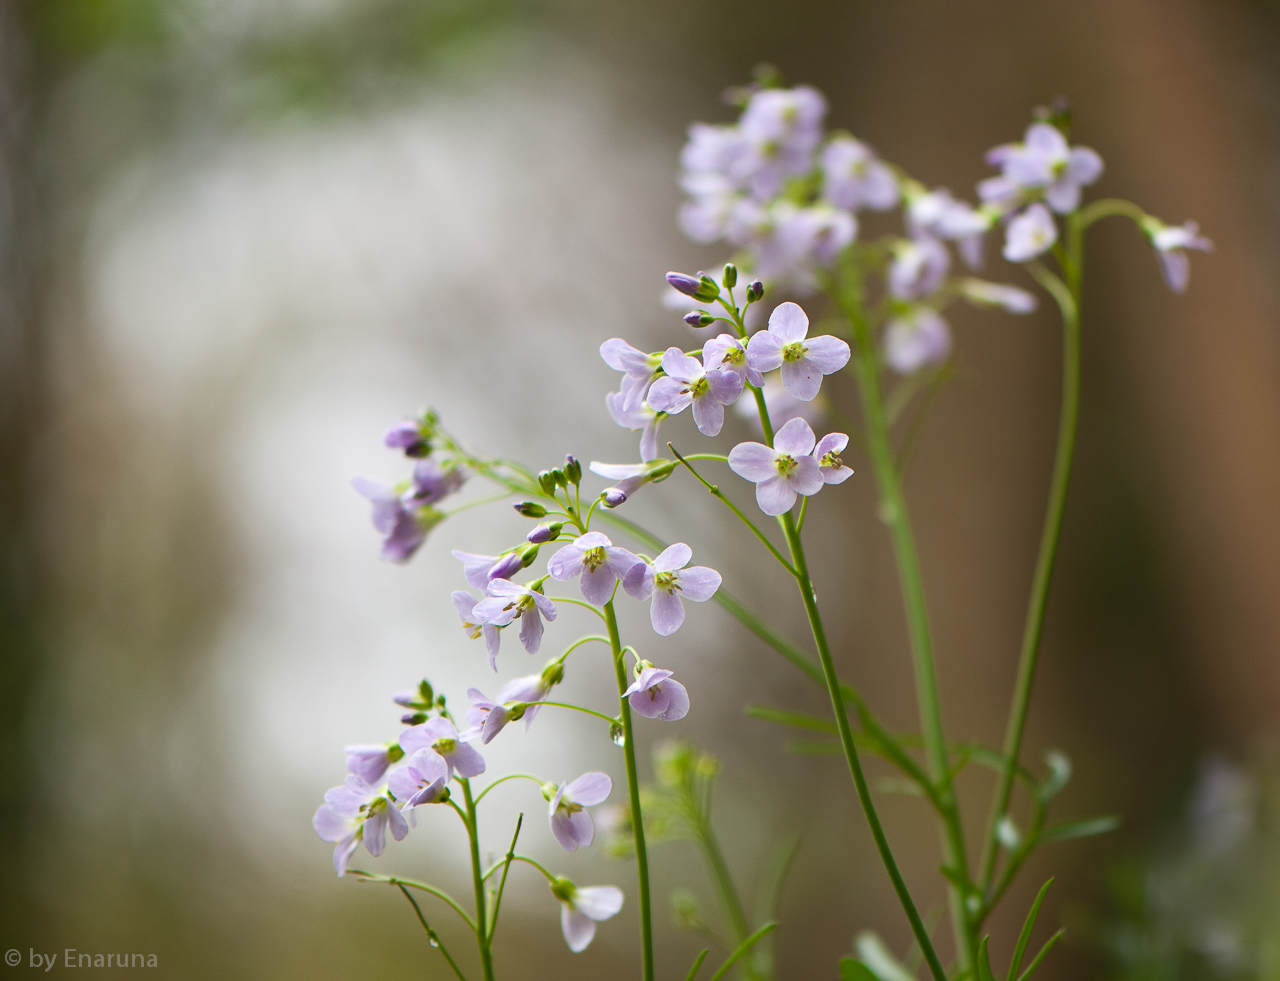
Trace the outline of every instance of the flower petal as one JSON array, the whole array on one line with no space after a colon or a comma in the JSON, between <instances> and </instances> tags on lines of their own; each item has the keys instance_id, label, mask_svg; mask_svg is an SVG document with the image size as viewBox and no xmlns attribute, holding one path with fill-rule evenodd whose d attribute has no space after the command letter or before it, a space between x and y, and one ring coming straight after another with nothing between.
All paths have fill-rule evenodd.
<instances>
[{"instance_id":1,"label":"flower petal","mask_svg":"<svg viewBox=\"0 0 1280 981\"><path fill-rule=\"evenodd\" d=\"M802 418L798 417L789 421L779 429L775 436L774 443L775 448L778 452L796 457L807 455L813 451L815 444L815 436L809 424Z\"/></svg>"},{"instance_id":2,"label":"flower petal","mask_svg":"<svg viewBox=\"0 0 1280 981\"><path fill-rule=\"evenodd\" d=\"M770 478L756 484L756 494L758 505L764 513L774 516L784 514L794 505L797 494L795 489L783 478L776 474Z\"/></svg>"},{"instance_id":3,"label":"flower petal","mask_svg":"<svg viewBox=\"0 0 1280 981\"><path fill-rule=\"evenodd\" d=\"M683 568L692 559L692 549L686 543L678 542L667 547L654 559L652 565L655 572L672 572Z\"/></svg>"},{"instance_id":4,"label":"flower petal","mask_svg":"<svg viewBox=\"0 0 1280 981\"><path fill-rule=\"evenodd\" d=\"M655 632L662 636L670 636L682 625L685 615L683 604L677 592L659 588L655 590L651 607L651 623Z\"/></svg>"},{"instance_id":5,"label":"flower petal","mask_svg":"<svg viewBox=\"0 0 1280 981\"><path fill-rule=\"evenodd\" d=\"M561 918L562 932L571 951L576 953L585 950L594 937L596 927L593 920L566 903L562 905Z\"/></svg>"},{"instance_id":6,"label":"flower petal","mask_svg":"<svg viewBox=\"0 0 1280 981\"><path fill-rule=\"evenodd\" d=\"M568 784L565 788L565 796L572 801L587 806L593 806L604 802L610 794L612 789L612 780L607 774L597 771L592 771L584 774Z\"/></svg>"},{"instance_id":7,"label":"flower petal","mask_svg":"<svg viewBox=\"0 0 1280 981\"><path fill-rule=\"evenodd\" d=\"M830 335L821 335L805 341L806 359L825 375L842 369L848 362L851 356L849 345L843 340Z\"/></svg>"},{"instance_id":8,"label":"flower petal","mask_svg":"<svg viewBox=\"0 0 1280 981\"><path fill-rule=\"evenodd\" d=\"M681 569L678 581L684 598L696 602L703 602L710 599L716 593L722 582L722 577L718 572L710 568L700 566Z\"/></svg>"},{"instance_id":9,"label":"flower petal","mask_svg":"<svg viewBox=\"0 0 1280 981\"><path fill-rule=\"evenodd\" d=\"M777 476L777 452L764 444L752 441L738 444L728 453L728 462L731 469L740 476L752 482L758 482Z\"/></svg>"},{"instance_id":10,"label":"flower petal","mask_svg":"<svg viewBox=\"0 0 1280 981\"><path fill-rule=\"evenodd\" d=\"M773 309L768 322L768 332L784 344L805 339L810 321L802 308L793 302L786 302Z\"/></svg>"}]
</instances>

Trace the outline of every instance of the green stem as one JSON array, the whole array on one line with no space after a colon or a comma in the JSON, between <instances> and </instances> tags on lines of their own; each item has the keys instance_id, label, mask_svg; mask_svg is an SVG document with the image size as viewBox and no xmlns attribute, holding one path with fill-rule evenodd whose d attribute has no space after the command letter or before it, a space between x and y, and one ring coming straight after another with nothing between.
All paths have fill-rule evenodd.
<instances>
[{"instance_id":1,"label":"green stem","mask_svg":"<svg viewBox=\"0 0 1280 981\"><path fill-rule=\"evenodd\" d=\"M490 918L488 935L491 946L496 927L511 863L514 858L514 850L522 828L523 820L523 812L518 818L510 845L503 862L503 870L499 885L494 895L492 913ZM488 872L484 878L488 879Z\"/></svg>"},{"instance_id":2,"label":"green stem","mask_svg":"<svg viewBox=\"0 0 1280 981\"><path fill-rule=\"evenodd\" d=\"M526 779L536 783L541 787L544 783L543 780L533 775L518 773L514 773L505 775L495 780L481 791L475 798L474 802L477 806L489 792L501 784L508 781L518 779ZM464 814L464 823L466 819Z\"/></svg>"},{"instance_id":3,"label":"green stem","mask_svg":"<svg viewBox=\"0 0 1280 981\"><path fill-rule=\"evenodd\" d=\"M696 830L700 844L722 897L722 901L732 923L736 941L740 943L750 934L750 927L744 909L708 815L706 820L699 818Z\"/></svg>"},{"instance_id":4,"label":"green stem","mask_svg":"<svg viewBox=\"0 0 1280 981\"><path fill-rule=\"evenodd\" d=\"M475 903L475 928L484 981L493 981L494 976L487 923L487 908L484 885L484 878L480 860L479 845L475 803L473 799L469 782L466 778L460 778L459 782L463 790L466 823L469 840Z\"/></svg>"},{"instance_id":5,"label":"green stem","mask_svg":"<svg viewBox=\"0 0 1280 981\"><path fill-rule=\"evenodd\" d=\"M962 825L953 789L945 782L949 762L939 696L933 645L921 570L891 438L881 387L875 340L863 314L860 296L841 295L842 307L850 323L854 340L853 369L857 376L865 420L868 448L880 495L881 516L890 530L907 616L924 746L930 776L937 786L943 851L946 864L962 883L969 881L968 862ZM969 924L962 890L952 883L949 893L953 929L961 971L972 969L976 953L976 935Z\"/></svg>"},{"instance_id":6,"label":"green stem","mask_svg":"<svg viewBox=\"0 0 1280 981\"><path fill-rule=\"evenodd\" d=\"M653 933L648 860L636 760L634 732L629 702L623 695L628 686L626 666L612 599L603 607L614 660L616 679L620 701L620 716L623 732L627 781L636 855L640 902L641 935L643 960L642 967L643 981L654 981Z\"/></svg>"},{"instance_id":7,"label":"green stem","mask_svg":"<svg viewBox=\"0 0 1280 981\"><path fill-rule=\"evenodd\" d=\"M434 929L429 926L417 902L402 883L397 886L411 904L431 944L440 951L453 971L460 981L466 981L465 977L454 960L448 952L443 942Z\"/></svg>"},{"instance_id":8,"label":"green stem","mask_svg":"<svg viewBox=\"0 0 1280 981\"><path fill-rule=\"evenodd\" d=\"M458 901L442 890L425 883L396 876L387 876L356 869L348 869L349 873L360 877L362 881L379 882L396 886L403 885L418 889L435 896L443 901L458 914L472 931L476 931L476 923Z\"/></svg>"},{"instance_id":9,"label":"green stem","mask_svg":"<svg viewBox=\"0 0 1280 981\"><path fill-rule=\"evenodd\" d=\"M541 706L556 707L574 710L589 715L607 722L612 726L618 722L617 718L608 716L602 713L579 706L568 703L564 703L547 701L542 701L535 703L531 703Z\"/></svg>"},{"instance_id":10,"label":"green stem","mask_svg":"<svg viewBox=\"0 0 1280 981\"><path fill-rule=\"evenodd\" d=\"M1083 251L1082 238L1084 222L1079 212L1068 219L1068 243L1064 267L1065 283L1051 272L1037 265L1031 271L1057 300L1063 320L1063 369L1059 433L1048 503L1023 634L1013 700L1003 746L1005 760L991 813L982 866L981 884L985 892L992 885L999 849L996 831L1009 806L1037 663L1046 605L1061 530L1071 470L1079 412L1081 351L1080 314Z\"/></svg>"}]
</instances>

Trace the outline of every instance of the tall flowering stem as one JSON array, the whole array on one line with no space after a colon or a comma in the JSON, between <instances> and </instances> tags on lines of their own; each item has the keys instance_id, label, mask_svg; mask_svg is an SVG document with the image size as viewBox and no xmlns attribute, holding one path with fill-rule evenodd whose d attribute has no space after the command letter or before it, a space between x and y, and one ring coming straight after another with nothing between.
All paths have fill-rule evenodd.
<instances>
[{"instance_id":1,"label":"tall flowering stem","mask_svg":"<svg viewBox=\"0 0 1280 981\"><path fill-rule=\"evenodd\" d=\"M484 872L480 860L476 805L472 794L469 779L459 779L463 792L465 811L463 817L468 835L475 901L475 930L484 981L493 981L494 976L491 949L492 938L487 925L487 908L484 883Z\"/></svg>"},{"instance_id":2,"label":"tall flowering stem","mask_svg":"<svg viewBox=\"0 0 1280 981\"><path fill-rule=\"evenodd\" d=\"M943 852L950 875L949 903L961 971L972 969L977 951L976 929L970 922L962 886L970 881L963 828L954 791L948 776L950 763L942 717L932 637L922 574L893 445L881 384L875 339L864 308L859 266L849 263L837 287L837 301L849 322L854 343L851 364L856 376L863 409L867 447L879 489L881 517L891 534L908 623L925 753L941 822Z\"/></svg>"},{"instance_id":3,"label":"tall flowering stem","mask_svg":"<svg viewBox=\"0 0 1280 981\"><path fill-rule=\"evenodd\" d=\"M623 650L612 599L603 606L613 659L620 702L620 712L631 818L634 840L640 900L641 935L643 956L642 973L644 981L654 981L653 935L649 869L636 759L634 734L630 704L625 694L629 685Z\"/></svg>"},{"instance_id":4,"label":"tall flowering stem","mask_svg":"<svg viewBox=\"0 0 1280 981\"><path fill-rule=\"evenodd\" d=\"M1008 811L1037 663L1045 611L1062 523L1073 458L1079 410L1081 369L1081 343L1080 316L1083 263L1083 233L1087 218L1079 211L1068 216L1066 245L1057 254L1063 275L1062 279L1036 262L1028 268L1058 303L1063 323L1063 370L1059 432L1047 510L1034 575L1022 642L1012 705L1003 746L1003 766L989 822L982 862L981 884L985 894L992 888L999 848L997 830ZM994 897L986 895L982 916L988 911Z\"/></svg>"}]
</instances>

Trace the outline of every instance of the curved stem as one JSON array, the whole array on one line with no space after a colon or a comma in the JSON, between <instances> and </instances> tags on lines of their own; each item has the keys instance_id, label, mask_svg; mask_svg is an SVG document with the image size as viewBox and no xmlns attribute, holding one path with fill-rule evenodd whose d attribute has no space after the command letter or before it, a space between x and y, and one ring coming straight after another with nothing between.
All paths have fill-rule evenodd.
<instances>
[{"instance_id":1,"label":"curved stem","mask_svg":"<svg viewBox=\"0 0 1280 981\"><path fill-rule=\"evenodd\" d=\"M616 679L620 702L620 716L624 738L624 751L639 884L642 951L643 955L642 973L643 981L654 981L653 932L648 861L635 751L635 744L630 705L624 694L628 686L625 662L612 600L603 607L614 659Z\"/></svg>"},{"instance_id":2,"label":"curved stem","mask_svg":"<svg viewBox=\"0 0 1280 981\"><path fill-rule=\"evenodd\" d=\"M569 646L557 659L558 662L563 663L570 653L587 643L594 641L609 644L608 638L600 635L591 635L579 639Z\"/></svg>"},{"instance_id":3,"label":"curved stem","mask_svg":"<svg viewBox=\"0 0 1280 981\"><path fill-rule=\"evenodd\" d=\"M511 842L502 864L503 871L498 887L493 895L493 907L489 922L488 938L491 945L494 936L504 894L510 865L514 858L514 852L522 827L524 815L522 811L518 818ZM486 881L492 872L487 872L484 877Z\"/></svg>"},{"instance_id":4,"label":"curved stem","mask_svg":"<svg viewBox=\"0 0 1280 981\"><path fill-rule=\"evenodd\" d=\"M466 819L469 841L475 904L475 928L484 981L493 981L493 969L490 945L490 939L487 927L487 911L482 870L480 860L476 809L468 779L460 777L459 782L463 790L464 801L466 806Z\"/></svg>"},{"instance_id":5,"label":"curved stem","mask_svg":"<svg viewBox=\"0 0 1280 981\"><path fill-rule=\"evenodd\" d=\"M564 603L585 608L589 610L598 616L603 620L605 617L597 607L585 601L569 597L548 597L553 603Z\"/></svg>"},{"instance_id":6,"label":"curved stem","mask_svg":"<svg viewBox=\"0 0 1280 981\"><path fill-rule=\"evenodd\" d=\"M510 780L521 779L526 779L535 782L541 787L544 781L537 777L532 775L519 773L505 775L495 780L487 786L475 797L474 804L478 805L488 793L499 785Z\"/></svg>"},{"instance_id":7,"label":"curved stem","mask_svg":"<svg viewBox=\"0 0 1280 981\"><path fill-rule=\"evenodd\" d=\"M465 977L447 950L443 942L434 929L429 926L417 902L402 883L397 886L413 908L432 946L438 949L460 981L466 981Z\"/></svg>"},{"instance_id":8,"label":"curved stem","mask_svg":"<svg viewBox=\"0 0 1280 981\"><path fill-rule=\"evenodd\" d=\"M531 703L539 706L556 707L573 710L585 714L589 715L609 723L611 726L617 724L619 720L615 717L610 717L602 713L569 703L565 703L546 701L541 701L536 703Z\"/></svg>"},{"instance_id":9,"label":"curved stem","mask_svg":"<svg viewBox=\"0 0 1280 981\"><path fill-rule=\"evenodd\" d=\"M349 868L348 873L361 877L362 881L378 882L397 886L402 885L421 890L439 898L452 908L464 921L472 931L476 931L476 923L461 905L452 897L440 889L418 881L396 876L387 876Z\"/></svg>"},{"instance_id":10,"label":"curved stem","mask_svg":"<svg viewBox=\"0 0 1280 981\"><path fill-rule=\"evenodd\" d=\"M1079 212L1078 218L1082 230L1100 219L1113 216L1121 216L1128 217L1138 223L1148 216L1140 207L1124 199L1102 199L1090 203Z\"/></svg>"},{"instance_id":11,"label":"curved stem","mask_svg":"<svg viewBox=\"0 0 1280 981\"><path fill-rule=\"evenodd\" d=\"M482 878L487 879L508 863L508 859L511 861L519 861L534 867L545 876L550 883L556 881L556 877L543 866L535 860L521 855L510 854L497 863L486 872Z\"/></svg>"},{"instance_id":12,"label":"curved stem","mask_svg":"<svg viewBox=\"0 0 1280 981\"><path fill-rule=\"evenodd\" d=\"M1049 588L1061 530L1071 470L1079 412L1081 351L1080 316L1083 250L1082 235L1085 222L1080 212L1069 217L1067 253L1064 267L1065 283L1043 267L1031 270L1059 303L1063 324L1063 370L1059 432L1047 509L1025 622L1012 705L1003 746L1005 760L991 814L982 863L981 885L985 893L992 885L999 848L996 830L1008 809L1025 726L1038 655Z\"/></svg>"}]
</instances>

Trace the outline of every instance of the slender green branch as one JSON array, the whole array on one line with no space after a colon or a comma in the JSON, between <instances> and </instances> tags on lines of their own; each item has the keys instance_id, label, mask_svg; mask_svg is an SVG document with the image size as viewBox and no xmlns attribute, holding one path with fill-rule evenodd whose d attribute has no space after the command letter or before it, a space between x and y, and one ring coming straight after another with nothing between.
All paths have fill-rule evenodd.
<instances>
[{"instance_id":1,"label":"slender green branch","mask_svg":"<svg viewBox=\"0 0 1280 981\"><path fill-rule=\"evenodd\" d=\"M653 931L648 860L635 751L635 742L630 705L624 694L628 686L625 661L612 599L603 607L614 659L615 673L619 698L624 750L640 898L640 911L643 964L643 981L654 981Z\"/></svg>"},{"instance_id":2,"label":"slender green branch","mask_svg":"<svg viewBox=\"0 0 1280 981\"><path fill-rule=\"evenodd\" d=\"M514 773L505 775L495 780L483 789L475 798L474 804L478 805L489 792L501 784L511 780L520 779L526 779L536 783L541 787L545 781L535 776L521 773Z\"/></svg>"},{"instance_id":3,"label":"slender green branch","mask_svg":"<svg viewBox=\"0 0 1280 981\"><path fill-rule=\"evenodd\" d=\"M437 888L421 882L394 876L387 876L349 868L349 873L360 877L362 881L366 881L384 883L396 886L402 885L421 890L435 896L443 901L453 909L474 933L477 924L461 905L448 894Z\"/></svg>"},{"instance_id":4,"label":"slender green branch","mask_svg":"<svg viewBox=\"0 0 1280 981\"><path fill-rule=\"evenodd\" d=\"M483 976L486 981L493 981L493 968L491 955L483 874L480 860L478 831L475 802L472 797L469 779L459 777L459 783L462 787L465 805L475 903L476 935Z\"/></svg>"},{"instance_id":5,"label":"slender green branch","mask_svg":"<svg viewBox=\"0 0 1280 981\"><path fill-rule=\"evenodd\" d=\"M460 981L466 981L465 977L454 960L448 952L442 940L433 928L429 926L417 902L402 883L397 886L413 908L432 946L439 950Z\"/></svg>"},{"instance_id":6,"label":"slender green branch","mask_svg":"<svg viewBox=\"0 0 1280 981\"><path fill-rule=\"evenodd\" d=\"M723 503L739 518L766 547L774 558L793 576L797 575L795 568L783 556L758 527L731 501L723 493L718 486L710 483L676 450L672 444L668 443L669 449L694 477L715 497Z\"/></svg>"},{"instance_id":7,"label":"slender green branch","mask_svg":"<svg viewBox=\"0 0 1280 981\"><path fill-rule=\"evenodd\" d=\"M1128 217L1139 223L1148 216L1141 208L1131 202L1121 199L1102 199L1090 203L1079 212L1079 221L1083 231L1100 219L1113 216L1121 216Z\"/></svg>"},{"instance_id":8,"label":"slender green branch","mask_svg":"<svg viewBox=\"0 0 1280 981\"><path fill-rule=\"evenodd\" d=\"M777 922L771 922L763 926L742 941L710 979L710 981L719 981L737 961L750 951L753 946L776 928Z\"/></svg>"},{"instance_id":9,"label":"slender green branch","mask_svg":"<svg viewBox=\"0 0 1280 981\"><path fill-rule=\"evenodd\" d=\"M589 642L599 642L607 645L609 642L608 638L600 635L591 635L579 639L569 646L557 659L559 662L563 663L570 653Z\"/></svg>"},{"instance_id":10,"label":"slender green branch","mask_svg":"<svg viewBox=\"0 0 1280 981\"><path fill-rule=\"evenodd\" d=\"M548 597L553 603L561 603L578 606L589 610L604 620L605 618L599 609L590 603L570 597Z\"/></svg>"},{"instance_id":11,"label":"slender green branch","mask_svg":"<svg viewBox=\"0 0 1280 981\"><path fill-rule=\"evenodd\" d=\"M533 704L541 706L555 707L573 710L589 715L614 725L619 721L616 717L611 717L599 712L568 703L564 703L547 701L541 701Z\"/></svg>"},{"instance_id":12,"label":"slender green branch","mask_svg":"<svg viewBox=\"0 0 1280 981\"><path fill-rule=\"evenodd\" d=\"M1067 259L1064 267L1065 283L1037 263L1030 270L1058 302L1063 324L1063 368L1059 432L1045 520L1035 568L1019 658L1012 705L1003 746L1006 767L1000 778L989 820L981 868L980 885L984 892L992 885L999 849L997 830L1009 806L1037 663L1048 593L1061 530L1073 458L1079 410L1081 347L1079 311L1081 298L1083 222L1079 213L1069 217Z\"/></svg>"},{"instance_id":13,"label":"slender green branch","mask_svg":"<svg viewBox=\"0 0 1280 981\"><path fill-rule=\"evenodd\" d=\"M522 828L524 812L520 812L510 845L503 862L503 870L499 885L494 895L493 907L489 921L489 942L491 946L495 932L502 901L505 891L505 887L510 866L514 858L514 850ZM487 880L489 872L483 877Z\"/></svg>"}]
</instances>

